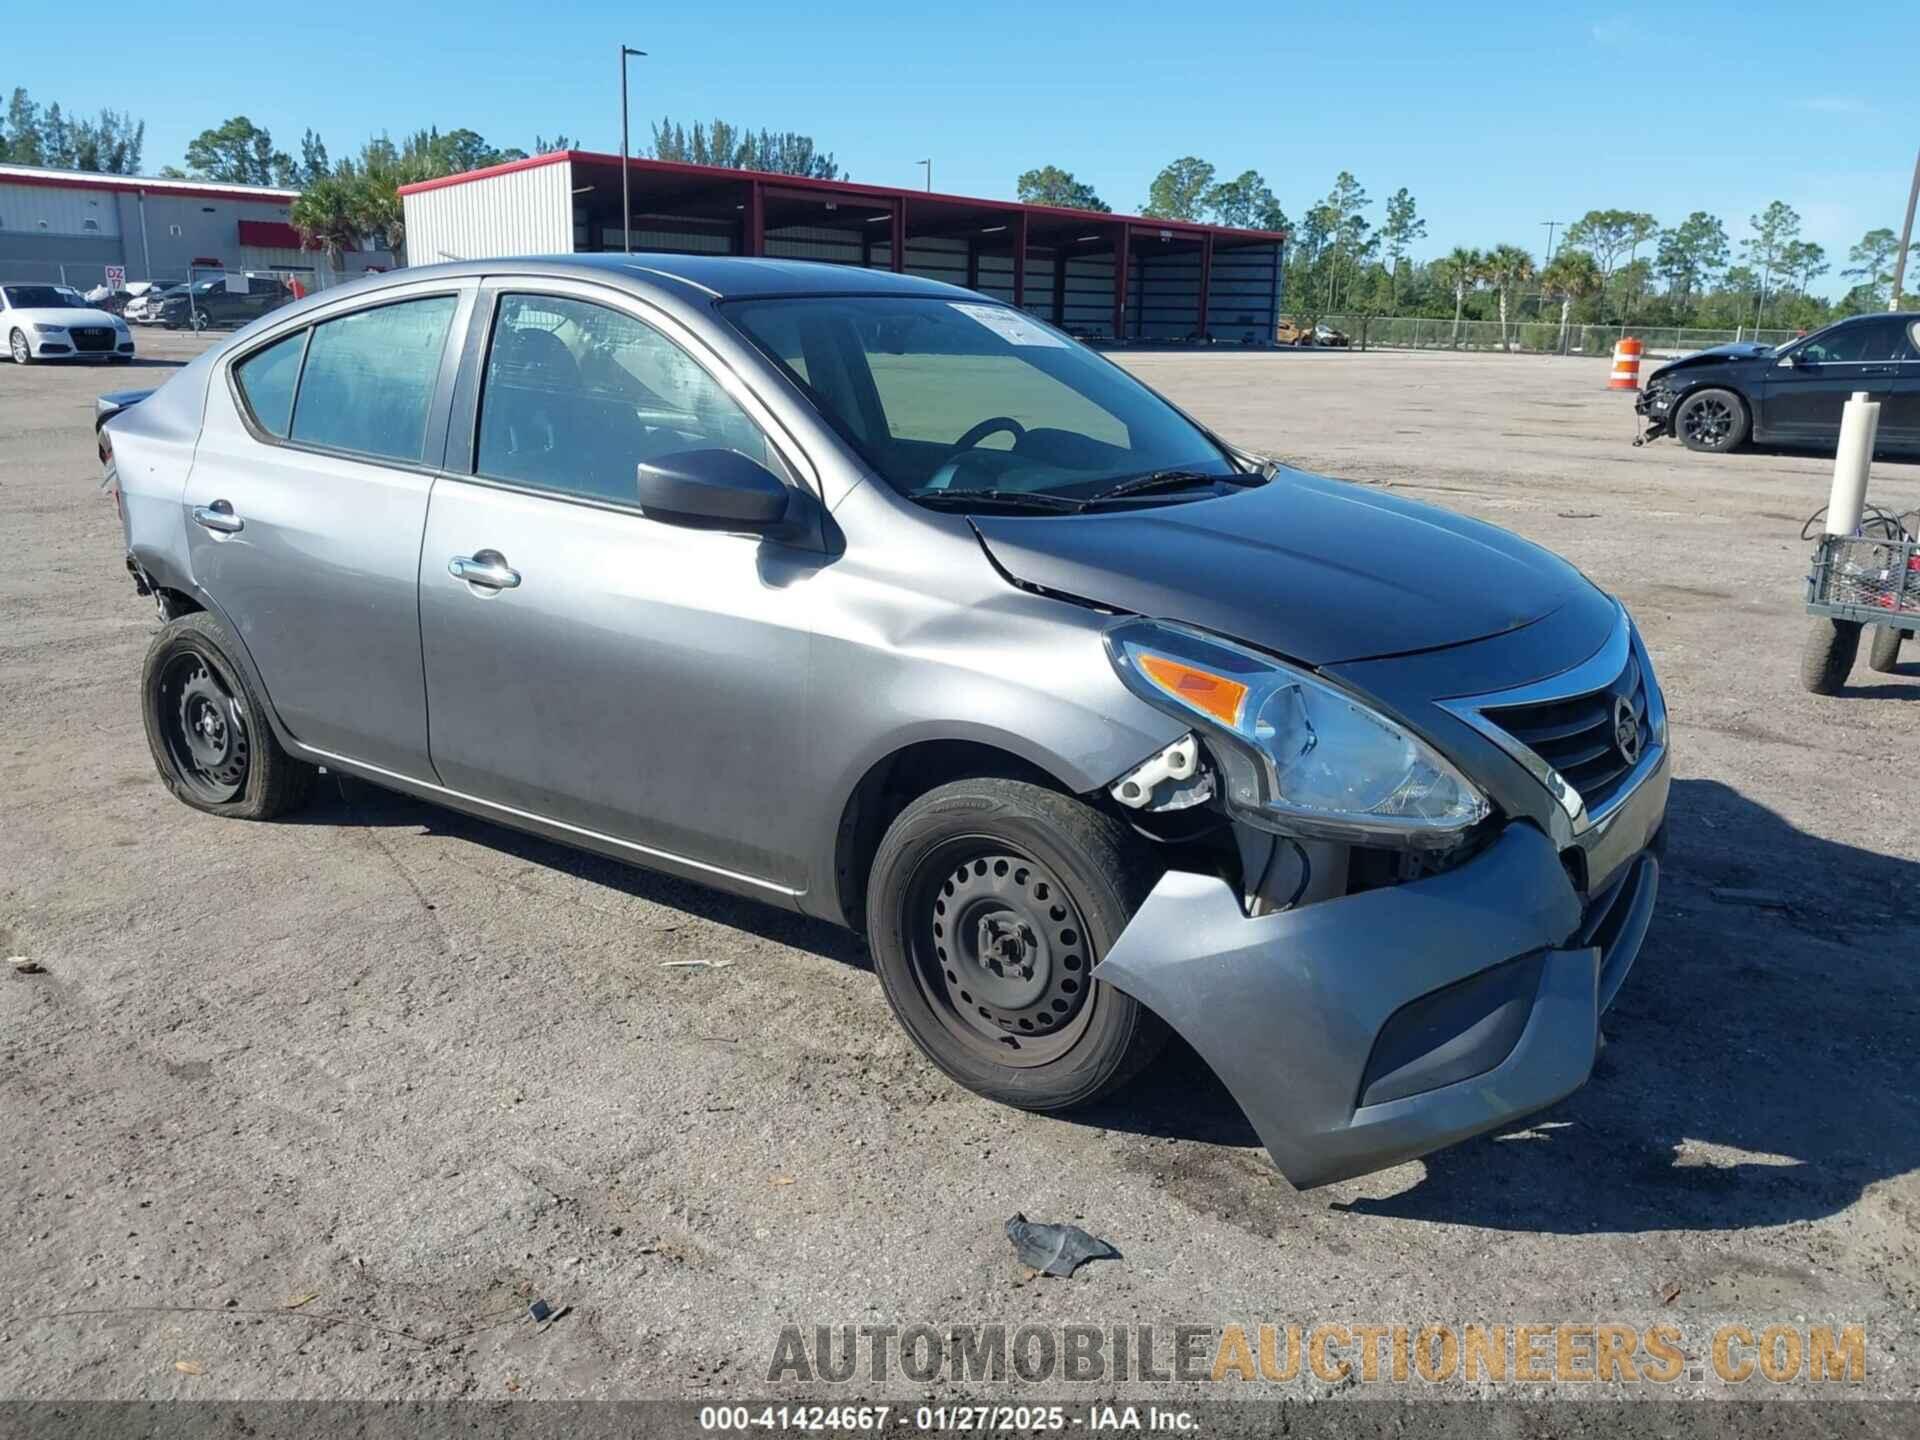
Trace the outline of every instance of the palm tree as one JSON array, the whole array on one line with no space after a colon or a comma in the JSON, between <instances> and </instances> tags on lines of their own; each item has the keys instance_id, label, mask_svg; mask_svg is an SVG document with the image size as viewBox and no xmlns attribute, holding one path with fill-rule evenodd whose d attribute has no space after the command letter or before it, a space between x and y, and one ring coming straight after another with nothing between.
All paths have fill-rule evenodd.
<instances>
[{"instance_id":1,"label":"palm tree","mask_svg":"<svg viewBox=\"0 0 1920 1440\"><path fill-rule=\"evenodd\" d=\"M1455 305L1451 344L1456 349L1458 344L1465 293L1481 284L1486 258L1476 249L1469 247L1456 247L1436 264L1453 288Z\"/></svg>"},{"instance_id":2,"label":"palm tree","mask_svg":"<svg viewBox=\"0 0 1920 1440\"><path fill-rule=\"evenodd\" d=\"M330 264L337 264L341 251L358 245L361 233L358 196L354 182L345 178L329 175L316 180L307 186L291 205L289 218L309 248L319 247L326 253Z\"/></svg>"},{"instance_id":3,"label":"palm tree","mask_svg":"<svg viewBox=\"0 0 1920 1440\"><path fill-rule=\"evenodd\" d=\"M1518 246L1503 244L1494 248L1486 257L1485 277L1497 292L1503 352L1509 350L1509 300L1518 287L1534 277L1534 264L1530 253Z\"/></svg>"},{"instance_id":4,"label":"palm tree","mask_svg":"<svg viewBox=\"0 0 1920 1440\"><path fill-rule=\"evenodd\" d=\"M1563 354L1566 350L1571 306L1576 300L1597 292L1604 282L1600 268L1594 257L1584 250L1563 247L1540 275L1543 290L1549 295L1556 295L1562 300L1557 348Z\"/></svg>"}]
</instances>

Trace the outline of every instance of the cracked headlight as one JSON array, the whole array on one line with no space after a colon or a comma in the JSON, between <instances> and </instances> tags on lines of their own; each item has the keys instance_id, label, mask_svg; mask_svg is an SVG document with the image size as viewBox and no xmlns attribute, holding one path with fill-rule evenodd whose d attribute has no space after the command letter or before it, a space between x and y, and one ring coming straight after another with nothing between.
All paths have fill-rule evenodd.
<instances>
[{"instance_id":1,"label":"cracked headlight","mask_svg":"<svg viewBox=\"0 0 1920 1440\"><path fill-rule=\"evenodd\" d=\"M1451 763L1407 728L1323 679L1246 648L1169 622L1127 620L1105 632L1109 656L1123 682L1140 698L1194 726L1207 738L1223 774L1226 803L1239 817L1264 828L1364 844L1430 848L1448 848L1491 812L1487 800Z\"/></svg>"}]
</instances>

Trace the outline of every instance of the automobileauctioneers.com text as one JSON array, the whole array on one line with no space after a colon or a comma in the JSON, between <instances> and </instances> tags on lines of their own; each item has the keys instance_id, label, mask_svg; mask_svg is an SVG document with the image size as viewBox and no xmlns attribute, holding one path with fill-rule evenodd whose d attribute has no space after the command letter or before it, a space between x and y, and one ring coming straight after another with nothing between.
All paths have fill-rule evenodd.
<instances>
[{"instance_id":1,"label":"automobileauctioneers.com text","mask_svg":"<svg viewBox=\"0 0 1920 1440\"><path fill-rule=\"evenodd\" d=\"M1306 1382L1434 1386L1453 1384L1664 1384L1713 1378L1725 1384L1862 1384L1866 1378L1866 1338L1862 1324L1722 1324L1695 1334L1674 1324L1587 1323L1535 1324L1245 1324L1160 1326L854 1325L786 1326L779 1334L764 1377L771 1384L874 1383L896 1378L915 1383L1016 1382L1023 1384L1140 1382L1244 1384Z\"/></svg>"}]
</instances>

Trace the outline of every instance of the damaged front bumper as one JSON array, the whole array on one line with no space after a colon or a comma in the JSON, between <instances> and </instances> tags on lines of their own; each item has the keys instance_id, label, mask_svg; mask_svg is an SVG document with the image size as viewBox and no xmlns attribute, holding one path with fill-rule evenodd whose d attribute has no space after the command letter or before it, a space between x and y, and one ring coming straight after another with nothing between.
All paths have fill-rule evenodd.
<instances>
[{"instance_id":1,"label":"damaged front bumper","mask_svg":"<svg viewBox=\"0 0 1920 1440\"><path fill-rule=\"evenodd\" d=\"M1646 430L1634 441L1637 446L1660 436L1672 436L1676 394L1662 383L1653 382L1637 396L1634 409L1646 422Z\"/></svg>"},{"instance_id":2,"label":"damaged front bumper","mask_svg":"<svg viewBox=\"0 0 1920 1440\"><path fill-rule=\"evenodd\" d=\"M1240 1104L1282 1173L1301 1189L1385 1168L1518 1119L1562 1099L1587 1080L1599 1046L1599 1022L1638 954L1654 908L1670 771L1665 754L1582 847L1598 865L1574 864L1533 824L1515 820L1475 858L1433 877L1251 918L1226 880L1190 872L1168 872L1092 974L1149 1006L1199 1052ZM1575 874L1599 876L1590 895L1576 891Z\"/></svg>"}]
</instances>

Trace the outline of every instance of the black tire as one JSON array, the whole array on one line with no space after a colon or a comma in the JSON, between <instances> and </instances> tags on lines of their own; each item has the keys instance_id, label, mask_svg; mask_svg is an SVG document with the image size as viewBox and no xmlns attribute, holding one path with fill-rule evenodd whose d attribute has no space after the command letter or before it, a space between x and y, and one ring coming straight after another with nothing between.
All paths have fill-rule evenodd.
<instances>
[{"instance_id":1,"label":"black tire","mask_svg":"<svg viewBox=\"0 0 1920 1440\"><path fill-rule=\"evenodd\" d=\"M1747 439L1749 417L1744 403L1736 393L1725 389L1707 388L1688 395L1675 410L1672 423L1673 433L1689 449L1705 453L1724 453L1738 448Z\"/></svg>"},{"instance_id":2,"label":"black tire","mask_svg":"<svg viewBox=\"0 0 1920 1440\"><path fill-rule=\"evenodd\" d=\"M975 1093L1020 1108L1047 1113L1090 1103L1124 1084L1154 1059L1167 1037L1163 1023L1129 995L1087 978L1151 888L1155 875L1143 844L1126 825L1082 803L1033 784L1005 779L975 779L946 784L913 801L890 826L876 852L868 884L867 933L883 989L894 1013L917 1046L946 1074Z\"/></svg>"},{"instance_id":3,"label":"black tire","mask_svg":"<svg viewBox=\"0 0 1920 1440\"><path fill-rule=\"evenodd\" d=\"M267 721L264 702L231 655L234 644L222 623L203 611L168 620L150 646L143 666L142 709L150 749L162 781L177 798L193 808L224 817L267 821L300 808L306 801L316 771L314 766L290 757L277 742Z\"/></svg>"},{"instance_id":4,"label":"black tire","mask_svg":"<svg viewBox=\"0 0 1920 1440\"><path fill-rule=\"evenodd\" d=\"M1823 695L1836 695L1847 680L1857 655L1862 627L1860 623L1815 616L1810 621L1801 662L1801 678L1804 688L1813 693Z\"/></svg>"},{"instance_id":5,"label":"black tire","mask_svg":"<svg viewBox=\"0 0 1920 1440\"><path fill-rule=\"evenodd\" d=\"M1879 673L1894 673L1898 668L1901 646L1905 636L1900 628L1889 626L1874 626L1871 638L1868 661L1869 669Z\"/></svg>"},{"instance_id":6,"label":"black tire","mask_svg":"<svg viewBox=\"0 0 1920 1440\"><path fill-rule=\"evenodd\" d=\"M9 334L9 350L14 363L25 366L36 362L23 332L16 328Z\"/></svg>"}]
</instances>

